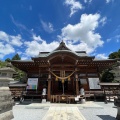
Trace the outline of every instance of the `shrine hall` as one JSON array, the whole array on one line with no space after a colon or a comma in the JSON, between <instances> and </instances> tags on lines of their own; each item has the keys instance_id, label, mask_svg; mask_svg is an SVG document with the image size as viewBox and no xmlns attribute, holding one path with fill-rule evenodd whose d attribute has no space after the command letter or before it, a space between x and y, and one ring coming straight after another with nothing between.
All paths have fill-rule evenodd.
<instances>
[{"instance_id":1,"label":"shrine hall","mask_svg":"<svg viewBox=\"0 0 120 120\"><path fill-rule=\"evenodd\" d=\"M95 56L90 56L84 51L73 51L65 45L66 44L62 41L56 49L51 52L40 52L38 56L30 58L32 59L30 60L15 60L11 62L14 66L25 72L27 76L26 79L26 83L29 84L30 80L32 81L30 85L36 85L36 87L34 87L33 86L33 90L38 91L42 91L44 87L46 88L47 92L46 91L47 96L47 100L50 101L52 95L78 95L80 90L80 88L81 84L86 91L91 90L96 90L101 89L99 85L98 84L100 81L100 74L104 69L108 68L117 62L115 59L107 59L103 60L95 59ZM38 81L35 83L34 79ZM27 89L32 89L30 87Z\"/></svg>"}]
</instances>

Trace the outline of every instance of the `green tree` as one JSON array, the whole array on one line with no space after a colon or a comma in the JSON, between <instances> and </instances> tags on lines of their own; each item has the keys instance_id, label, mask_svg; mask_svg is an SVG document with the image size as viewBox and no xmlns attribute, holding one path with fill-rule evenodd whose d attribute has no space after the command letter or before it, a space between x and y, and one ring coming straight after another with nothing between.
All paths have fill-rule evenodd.
<instances>
[{"instance_id":1,"label":"green tree","mask_svg":"<svg viewBox=\"0 0 120 120\"><path fill-rule=\"evenodd\" d=\"M14 75L14 79L20 81L25 82L24 79L24 78L26 74L22 71L15 67L14 70L15 68L16 74Z\"/></svg>"},{"instance_id":2,"label":"green tree","mask_svg":"<svg viewBox=\"0 0 120 120\"><path fill-rule=\"evenodd\" d=\"M21 58L18 53L17 54L13 56L12 60L21 60Z\"/></svg>"},{"instance_id":3,"label":"green tree","mask_svg":"<svg viewBox=\"0 0 120 120\"><path fill-rule=\"evenodd\" d=\"M101 79L102 82L112 82L114 80L114 76L113 73L111 73L109 69L104 71L103 71Z\"/></svg>"},{"instance_id":4,"label":"green tree","mask_svg":"<svg viewBox=\"0 0 120 120\"><path fill-rule=\"evenodd\" d=\"M114 53L109 54L109 59L111 59L120 58L120 49L116 52L112 52Z\"/></svg>"},{"instance_id":5,"label":"green tree","mask_svg":"<svg viewBox=\"0 0 120 120\"><path fill-rule=\"evenodd\" d=\"M0 61L0 68L3 67L5 67L7 64L7 62L4 62Z\"/></svg>"},{"instance_id":6,"label":"green tree","mask_svg":"<svg viewBox=\"0 0 120 120\"><path fill-rule=\"evenodd\" d=\"M12 60L9 58L8 58L4 61L9 62Z\"/></svg>"}]
</instances>

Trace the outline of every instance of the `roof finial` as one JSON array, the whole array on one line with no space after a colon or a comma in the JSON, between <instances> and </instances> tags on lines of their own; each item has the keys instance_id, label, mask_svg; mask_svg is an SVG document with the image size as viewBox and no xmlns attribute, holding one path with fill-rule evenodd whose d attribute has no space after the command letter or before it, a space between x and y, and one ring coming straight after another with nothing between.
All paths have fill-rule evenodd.
<instances>
[{"instance_id":1,"label":"roof finial","mask_svg":"<svg viewBox=\"0 0 120 120\"><path fill-rule=\"evenodd\" d=\"M61 43L64 43L64 40L62 40Z\"/></svg>"}]
</instances>

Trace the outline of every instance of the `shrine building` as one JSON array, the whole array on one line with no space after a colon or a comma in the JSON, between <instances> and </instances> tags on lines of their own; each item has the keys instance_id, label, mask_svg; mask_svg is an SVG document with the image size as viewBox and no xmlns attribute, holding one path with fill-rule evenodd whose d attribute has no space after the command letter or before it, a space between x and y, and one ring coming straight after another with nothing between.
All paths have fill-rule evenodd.
<instances>
[{"instance_id":1,"label":"shrine building","mask_svg":"<svg viewBox=\"0 0 120 120\"><path fill-rule=\"evenodd\" d=\"M88 56L86 52L84 51L73 51L68 48L63 41L62 41L58 47L54 50L51 52L40 52L38 56L30 58L32 59L30 60L15 60L11 62L14 66L25 72L27 75L26 82L27 84L28 80L34 78L38 80L36 90L38 91L42 91L45 86L47 90L47 98L48 102L51 98L51 95L63 95L61 94L70 95L78 95L80 90L80 86L82 83L82 85L86 91L93 89L92 90L100 89L100 87L98 84L100 81L100 72L105 69L108 68L117 62L115 59L109 59L101 60L95 59L95 56Z\"/></svg>"}]
</instances>

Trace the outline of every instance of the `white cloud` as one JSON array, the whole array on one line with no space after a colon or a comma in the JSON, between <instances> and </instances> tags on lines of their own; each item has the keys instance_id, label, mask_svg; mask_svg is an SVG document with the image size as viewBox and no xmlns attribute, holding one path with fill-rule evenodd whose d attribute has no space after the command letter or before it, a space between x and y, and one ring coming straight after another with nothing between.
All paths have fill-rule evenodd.
<instances>
[{"instance_id":1,"label":"white cloud","mask_svg":"<svg viewBox=\"0 0 120 120\"><path fill-rule=\"evenodd\" d=\"M94 50L91 48L85 43L80 43L75 45L70 42L69 42L65 44L67 45L67 47L74 51L86 51L88 53L92 53Z\"/></svg>"},{"instance_id":2,"label":"white cloud","mask_svg":"<svg viewBox=\"0 0 120 120\"><path fill-rule=\"evenodd\" d=\"M4 31L0 31L0 40L1 40L9 42L9 35L7 35Z\"/></svg>"},{"instance_id":3,"label":"white cloud","mask_svg":"<svg viewBox=\"0 0 120 120\"><path fill-rule=\"evenodd\" d=\"M52 23L48 22L50 23L46 23L45 21L41 20L41 23L44 30L49 33L52 33L54 30Z\"/></svg>"},{"instance_id":4,"label":"white cloud","mask_svg":"<svg viewBox=\"0 0 120 120\"><path fill-rule=\"evenodd\" d=\"M10 35L4 32L5 31L0 31L0 41L7 42L9 44L17 46L21 46L22 45L22 41L20 40L22 40L21 35L18 34L17 36Z\"/></svg>"},{"instance_id":5,"label":"white cloud","mask_svg":"<svg viewBox=\"0 0 120 120\"><path fill-rule=\"evenodd\" d=\"M106 23L107 17L102 17L104 18L100 19L100 23L102 24L103 27Z\"/></svg>"},{"instance_id":6,"label":"white cloud","mask_svg":"<svg viewBox=\"0 0 120 120\"><path fill-rule=\"evenodd\" d=\"M22 58L23 59L27 59L32 56L33 58L33 56L37 56L39 53L40 52L48 52L52 51L58 47L59 46L59 42L58 41L54 41L50 43L48 43L45 41L40 42L38 41L33 41L35 40L27 42L24 43L27 48L26 47L25 54ZM79 51L77 50L83 51L83 50L88 52L86 53L90 53L93 52L93 49L89 47L88 46L86 43L83 43L75 45L69 42L67 42L65 41L66 44L68 48L69 48L74 51ZM28 57L25 57L26 56Z\"/></svg>"},{"instance_id":7,"label":"white cloud","mask_svg":"<svg viewBox=\"0 0 120 120\"><path fill-rule=\"evenodd\" d=\"M112 0L106 0L106 3L108 3Z\"/></svg>"},{"instance_id":8,"label":"white cloud","mask_svg":"<svg viewBox=\"0 0 120 120\"><path fill-rule=\"evenodd\" d=\"M93 1L91 0L84 0L84 3L91 3Z\"/></svg>"},{"instance_id":9,"label":"white cloud","mask_svg":"<svg viewBox=\"0 0 120 120\"><path fill-rule=\"evenodd\" d=\"M83 9L83 7L81 3L75 0L65 0L65 4L69 6L70 6L71 14L70 12L70 17L80 9Z\"/></svg>"},{"instance_id":10,"label":"white cloud","mask_svg":"<svg viewBox=\"0 0 120 120\"><path fill-rule=\"evenodd\" d=\"M25 56L21 56L21 60L28 60L29 57Z\"/></svg>"},{"instance_id":11,"label":"white cloud","mask_svg":"<svg viewBox=\"0 0 120 120\"><path fill-rule=\"evenodd\" d=\"M33 34L32 38L34 39L32 40L39 41L43 41L40 36L36 36L36 34Z\"/></svg>"},{"instance_id":12,"label":"white cloud","mask_svg":"<svg viewBox=\"0 0 120 120\"><path fill-rule=\"evenodd\" d=\"M114 0L106 0L106 3L114 2Z\"/></svg>"},{"instance_id":13,"label":"white cloud","mask_svg":"<svg viewBox=\"0 0 120 120\"><path fill-rule=\"evenodd\" d=\"M108 39L107 38L107 42L113 41L119 43L120 41L120 34L118 34L114 36ZM117 31L118 33L118 30ZM116 33L116 32L115 31L115 33Z\"/></svg>"},{"instance_id":14,"label":"white cloud","mask_svg":"<svg viewBox=\"0 0 120 120\"><path fill-rule=\"evenodd\" d=\"M10 36L10 42L11 40L10 44L17 46L21 46L23 44L21 40L22 40L21 35L16 35L18 36Z\"/></svg>"},{"instance_id":15,"label":"white cloud","mask_svg":"<svg viewBox=\"0 0 120 120\"><path fill-rule=\"evenodd\" d=\"M120 41L118 38L116 41L118 44Z\"/></svg>"},{"instance_id":16,"label":"white cloud","mask_svg":"<svg viewBox=\"0 0 120 120\"><path fill-rule=\"evenodd\" d=\"M120 41L120 35L116 35L115 38L117 43L119 43Z\"/></svg>"},{"instance_id":17,"label":"white cloud","mask_svg":"<svg viewBox=\"0 0 120 120\"><path fill-rule=\"evenodd\" d=\"M21 53L23 52L18 50L17 52L19 55L23 54Z\"/></svg>"},{"instance_id":18,"label":"white cloud","mask_svg":"<svg viewBox=\"0 0 120 120\"><path fill-rule=\"evenodd\" d=\"M108 55L107 57L104 53L102 54L100 54L96 55L96 59L108 59Z\"/></svg>"},{"instance_id":19,"label":"white cloud","mask_svg":"<svg viewBox=\"0 0 120 120\"><path fill-rule=\"evenodd\" d=\"M6 32L2 31L0 31L0 58L5 58L3 57L7 55L15 52L14 46L17 46L18 47L22 45L23 44L22 41L21 35L18 34L17 36L7 34Z\"/></svg>"},{"instance_id":20,"label":"white cloud","mask_svg":"<svg viewBox=\"0 0 120 120\"><path fill-rule=\"evenodd\" d=\"M98 14L93 14L95 15L89 14L90 15L84 14L82 16L81 14L80 22L77 24L73 25L69 24L65 27L62 30L61 39L65 40L66 41L71 41L72 43L73 44L78 42L80 43L78 48L81 49L80 46L81 48L81 43L83 47L84 44L84 47L88 50L86 51L93 52L98 46L102 46L104 42L101 39L101 35L100 37L99 33L95 33L95 31L99 24L100 15Z\"/></svg>"},{"instance_id":21,"label":"white cloud","mask_svg":"<svg viewBox=\"0 0 120 120\"><path fill-rule=\"evenodd\" d=\"M13 16L11 14L10 17L14 25L25 30L27 30L26 26L16 21L15 20Z\"/></svg>"},{"instance_id":22,"label":"white cloud","mask_svg":"<svg viewBox=\"0 0 120 120\"><path fill-rule=\"evenodd\" d=\"M107 39L107 42L110 42L111 40L112 39Z\"/></svg>"},{"instance_id":23,"label":"white cloud","mask_svg":"<svg viewBox=\"0 0 120 120\"><path fill-rule=\"evenodd\" d=\"M1 41L0 44L0 58L3 58L4 56L15 52L15 49L9 44L3 44Z\"/></svg>"},{"instance_id":24,"label":"white cloud","mask_svg":"<svg viewBox=\"0 0 120 120\"><path fill-rule=\"evenodd\" d=\"M52 43L48 43L45 41L43 41L39 43L40 42L36 41L32 40L34 41L29 42L31 41L27 42L25 42L25 44L27 48L25 52L26 54L30 56L34 56L38 55L40 51L44 52L42 51L49 51L47 52L54 50L56 47L57 46L60 44L56 41L50 42Z\"/></svg>"},{"instance_id":25,"label":"white cloud","mask_svg":"<svg viewBox=\"0 0 120 120\"><path fill-rule=\"evenodd\" d=\"M13 16L11 14L10 17L14 25L22 31L23 30L29 33L30 35L31 33L31 31L23 24L15 20Z\"/></svg>"}]
</instances>

